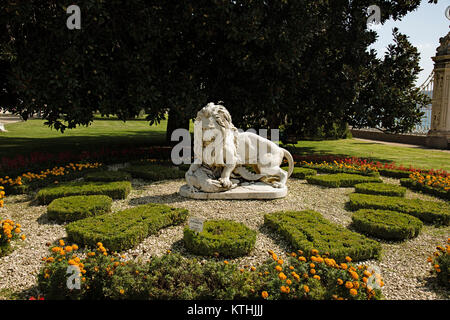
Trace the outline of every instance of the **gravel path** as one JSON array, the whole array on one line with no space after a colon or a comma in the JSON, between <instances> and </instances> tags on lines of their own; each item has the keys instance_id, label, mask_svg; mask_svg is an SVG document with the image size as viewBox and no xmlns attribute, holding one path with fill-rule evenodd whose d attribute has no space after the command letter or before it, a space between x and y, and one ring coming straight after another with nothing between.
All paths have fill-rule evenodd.
<instances>
[{"instance_id":1,"label":"gravel path","mask_svg":"<svg viewBox=\"0 0 450 320\"><path fill-rule=\"evenodd\" d=\"M326 218L339 225L348 226L351 221L351 213L343 209L349 194L353 192L354 188L324 188L307 184L304 180L289 179L288 183L289 193L287 198L267 201L255 200L238 201L214 200L203 201L184 198L178 195L178 190L184 183L183 179L150 184L140 180L133 180L134 189L126 200L113 202L113 211L119 210L150 202L163 203L176 207L188 208L191 215L208 219L229 219L243 223L252 229L259 231L255 248L249 256L231 260L241 265L258 265L268 258L267 250L271 249L282 256L290 250L288 244L262 225L264 213L286 210L295 210L312 209L319 212ZM46 215L46 207L33 204L28 196L7 196L4 208L0 208L0 217L9 218L22 225L22 229L27 238L24 242L18 241L14 252L0 259L0 299L7 297L13 292L29 289L36 285L36 277L41 265L41 258L48 255L48 244L66 236L64 226L48 221ZM429 273L430 266L425 259L434 252L437 245L444 245L450 234L450 227L437 228L430 226L426 226L417 238L404 242L396 243L382 242L383 256L381 261L366 261L367 264L379 267L385 283L383 293L387 299L449 299L448 293L437 287ZM186 256L191 256L182 245L183 226L165 228L157 234L149 237L136 247L123 253L130 259L148 260L152 255L161 255L170 250L181 253ZM442 201L432 197L407 191L407 197L429 200ZM383 178L385 182L399 184L397 179Z\"/></svg>"}]
</instances>

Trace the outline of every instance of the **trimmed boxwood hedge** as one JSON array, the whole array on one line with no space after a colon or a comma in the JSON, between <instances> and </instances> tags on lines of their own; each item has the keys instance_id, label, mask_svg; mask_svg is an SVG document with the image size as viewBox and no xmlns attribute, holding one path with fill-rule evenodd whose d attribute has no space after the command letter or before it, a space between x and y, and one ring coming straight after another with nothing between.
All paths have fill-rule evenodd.
<instances>
[{"instance_id":1,"label":"trimmed boxwood hedge","mask_svg":"<svg viewBox=\"0 0 450 320\"><path fill-rule=\"evenodd\" d=\"M348 206L351 210L368 209L373 209L388 210L406 213L415 216L424 222L439 225L449 225L450 221L450 206L446 203L413 199L408 199L400 197L392 197L388 196L353 193L349 195L350 199Z\"/></svg>"},{"instance_id":2,"label":"trimmed boxwood hedge","mask_svg":"<svg viewBox=\"0 0 450 320\"><path fill-rule=\"evenodd\" d=\"M292 178L300 179L304 179L308 176L313 176L317 174L317 171L313 169L306 168L300 167L294 167L291 177ZM288 167L282 167L283 170L288 171Z\"/></svg>"},{"instance_id":3,"label":"trimmed boxwood hedge","mask_svg":"<svg viewBox=\"0 0 450 320\"><path fill-rule=\"evenodd\" d=\"M352 217L352 227L356 229L359 232L382 239L389 240L402 240L412 238L418 236L423 224L418 218L407 214L388 210L362 209L355 212Z\"/></svg>"},{"instance_id":4,"label":"trimmed boxwood hedge","mask_svg":"<svg viewBox=\"0 0 450 320\"><path fill-rule=\"evenodd\" d=\"M212 220L204 222L203 231L199 233L192 230L187 227L184 230L184 242L187 249L194 254L209 256L213 256L219 254L220 256L233 258L248 254L254 247L256 239L256 231L250 229L241 223L227 220Z\"/></svg>"},{"instance_id":5,"label":"trimmed boxwood hedge","mask_svg":"<svg viewBox=\"0 0 450 320\"><path fill-rule=\"evenodd\" d=\"M101 242L104 246L112 251L121 251L132 248L138 244L147 237L166 227L179 224L185 221L188 215L188 210L184 209L170 207L166 205L152 203L113 213L101 215L84 219L69 223L66 227L68 238L75 243L92 247L96 247L97 242Z\"/></svg>"},{"instance_id":6,"label":"trimmed boxwood hedge","mask_svg":"<svg viewBox=\"0 0 450 320\"><path fill-rule=\"evenodd\" d=\"M55 199L51 202L47 208L47 213L50 218L62 222L73 221L83 219L92 216L107 213L111 211L112 199L105 195L93 195L85 196L72 196Z\"/></svg>"},{"instance_id":7,"label":"trimmed boxwood hedge","mask_svg":"<svg viewBox=\"0 0 450 320\"><path fill-rule=\"evenodd\" d=\"M114 199L125 199L131 191L131 184L129 181L111 182L103 183L105 182L85 182L77 181L53 186L42 189L37 193L36 198L39 204L47 205L48 204L55 199L69 196L80 195L106 195Z\"/></svg>"},{"instance_id":8,"label":"trimmed boxwood hedge","mask_svg":"<svg viewBox=\"0 0 450 320\"><path fill-rule=\"evenodd\" d=\"M84 180L87 181L112 182L113 181L127 181L131 180L131 176L129 173L121 171L113 171L103 170L105 171L101 171L89 173L84 176Z\"/></svg>"},{"instance_id":9,"label":"trimmed boxwood hedge","mask_svg":"<svg viewBox=\"0 0 450 320\"><path fill-rule=\"evenodd\" d=\"M412 171L402 170L387 169L379 168L378 170L381 175L383 176L395 178L401 179L399 178L408 178L411 173L413 173Z\"/></svg>"},{"instance_id":10,"label":"trimmed boxwood hedge","mask_svg":"<svg viewBox=\"0 0 450 320\"><path fill-rule=\"evenodd\" d=\"M152 164L140 164L138 165L134 165L121 169L121 171L124 171L130 174L134 178L138 178L150 181L157 181L171 179L179 179L185 177L185 171L179 169L174 167L165 166Z\"/></svg>"},{"instance_id":11,"label":"trimmed boxwood hedge","mask_svg":"<svg viewBox=\"0 0 450 320\"><path fill-rule=\"evenodd\" d=\"M404 197L407 188L392 184L378 183L362 183L355 185L355 192L359 193L379 195L394 196L400 197Z\"/></svg>"},{"instance_id":12,"label":"trimmed boxwood hedge","mask_svg":"<svg viewBox=\"0 0 450 320\"><path fill-rule=\"evenodd\" d=\"M320 185L322 186L335 188L342 187L352 187L357 184L371 182L376 183L380 183L383 181L378 177L374 177L364 176L355 174L341 173L337 173L339 174L334 174L314 176L310 176L306 177L307 182L311 184Z\"/></svg>"},{"instance_id":13,"label":"trimmed boxwood hedge","mask_svg":"<svg viewBox=\"0 0 450 320\"><path fill-rule=\"evenodd\" d=\"M343 227L332 223L322 217L320 213L310 210L303 211L290 211L270 213L264 216L264 224L270 228L282 234L295 250L299 249L308 254L313 248L322 253L328 252L336 261L344 261L346 256L350 256L355 261L370 259L379 259L381 251L381 246L378 242L368 238L358 233L349 230Z\"/></svg>"},{"instance_id":14,"label":"trimmed boxwood hedge","mask_svg":"<svg viewBox=\"0 0 450 320\"><path fill-rule=\"evenodd\" d=\"M329 174L339 173L356 174L365 176L378 177L381 175L378 171L373 171L367 170L365 171L346 168L340 168L333 166L326 166L319 164L302 164L301 167L306 168L313 169L321 173L331 173Z\"/></svg>"},{"instance_id":15,"label":"trimmed boxwood hedge","mask_svg":"<svg viewBox=\"0 0 450 320\"><path fill-rule=\"evenodd\" d=\"M421 184L409 178L402 178L404 179L400 179L400 181L401 185L406 187L412 190L418 191L435 196L441 198L445 200L450 200L450 190L448 191L431 187L427 185Z\"/></svg>"}]
</instances>

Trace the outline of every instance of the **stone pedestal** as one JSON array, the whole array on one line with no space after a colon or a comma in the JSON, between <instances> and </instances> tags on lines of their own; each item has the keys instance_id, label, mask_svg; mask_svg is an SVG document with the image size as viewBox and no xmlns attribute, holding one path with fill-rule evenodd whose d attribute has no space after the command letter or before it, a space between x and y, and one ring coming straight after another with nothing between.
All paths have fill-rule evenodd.
<instances>
[{"instance_id":1,"label":"stone pedestal","mask_svg":"<svg viewBox=\"0 0 450 320\"><path fill-rule=\"evenodd\" d=\"M233 189L227 191L221 192L213 192L209 193L205 192L192 192L190 187L188 185L184 185L180 188L179 192L181 196L187 197L195 199L201 199L205 200L210 199L218 199L222 200L233 199L276 199L286 197L288 189L285 185L281 188L275 188L267 184L259 182L253 184L241 185Z\"/></svg>"},{"instance_id":2,"label":"stone pedestal","mask_svg":"<svg viewBox=\"0 0 450 320\"><path fill-rule=\"evenodd\" d=\"M432 58L435 63L434 70L434 80L432 102L432 110L431 129L428 134L427 145L431 147L445 149L449 148L450 136L450 31L445 37L440 39L440 45L437 49L436 56Z\"/></svg>"}]
</instances>

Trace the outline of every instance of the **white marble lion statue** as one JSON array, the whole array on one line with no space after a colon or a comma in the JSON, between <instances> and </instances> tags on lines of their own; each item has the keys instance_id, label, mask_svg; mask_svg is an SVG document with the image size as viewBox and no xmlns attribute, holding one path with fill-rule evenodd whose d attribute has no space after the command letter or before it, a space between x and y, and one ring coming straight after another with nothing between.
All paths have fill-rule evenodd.
<instances>
[{"instance_id":1,"label":"white marble lion statue","mask_svg":"<svg viewBox=\"0 0 450 320\"><path fill-rule=\"evenodd\" d=\"M186 174L187 185L204 192L218 192L228 190L237 186L236 180L231 178L242 179L248 181L260 181L270 184L276 188L284 187L295 166L291 153L269 140L251 132L239 132L232 123L230 114L224 106L219 104L209 103L198 112L195 122L194 131L194 161ZM284 158L288 160L289 168L287 172L280 168ZM247 166L251 166L255 172L248 171ZM210 174L212 171L216 172L215 176ZM207 171L207 179L204 178Z\"/></svg>"}]
</instances>

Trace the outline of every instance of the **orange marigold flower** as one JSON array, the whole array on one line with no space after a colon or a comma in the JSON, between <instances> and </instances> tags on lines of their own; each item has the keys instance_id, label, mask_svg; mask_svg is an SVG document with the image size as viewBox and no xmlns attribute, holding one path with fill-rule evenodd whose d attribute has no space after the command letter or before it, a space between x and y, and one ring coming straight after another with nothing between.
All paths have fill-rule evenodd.
<instances>
[{"instance_id":1,"label":"orange marigold flower","mask_svg":"<svg viewBox=\"0 0 450 320\"><path fill-rule=\"evenodd\" d=\"M284 273L280 272L282 273L279 273L278 278L279 276L280 280L284 281L287 277Z\"/></svg>"},{"instance_id":2,"label":"orange marigold flower","mask_svg":"<svg viewBox=\"0 0 450 320\"><path fill-rule=\"evenodd\" d=\"M313 278L319 280L321 279L319 275L314 275Z\"/></svg>"},{"instance_id":3,"label":"orange marigold flower","mask_svg":"<svg viewBox=\"0 0 450 320\"><path fill-rule=\"evenodd\" d=\"M337 280L338 285L342 285L343 284L343 280L339 278Z\"/></svg>"},{"instance_id":4,"label":"orange marigold flower","mask_svg":"<svg viewBox=\"0 0 450 320\"><path fill-rule=\"evenodd\" d=\"M274 268L279 272L283 271L282 270L282 267L278 265Z\"/></svg>"},{"instance_id":5,"label":"orange marigold flower","mask_svg":"<svg viewBox=\"0 0 450 320\"><path fill-rule=\"evenodd\" d=\"M350 289L350 291L349 291L352 296L356 296L357 294L357 290L355 289Z\"/></svg>"},{"instance_id":6,"label":"orange marigold flower","mask_svg":"<svg viewBox=\"0 0 450 320\"><path fill-rule=\"evenodd\" d=\"M262 298L267 299L268 295L269 295L267 291L264 291L261 293L262 297Z\"/></svg>"},{"instance_id":7,"label":"orange marigold flower","mask_svg":"<svg viewBox=\"0 0 450 320\"><path fill-rule=\"evenodd\" d=\"M349 281L348 280L345 284L345 286L348 290L349 289L353 288L353 283Z\"/></svg>"},{"instance_id":8,"label":"orange marigold flower","mask_svg":"<svg viewBox=\"0 0 450 320\"><path fill-rule=\"evenodd\" d=\"M346 256L345 259L347 262L351 262L353 260L348 256Z\"/></svg>"},{"instance_id":9,"label":"orange marigold flower","mask_svg":"<svg viewBox=\"0 0 450 320\"><path fill-rule=\"evenodd\" d=\"M304 285L303 288L306 293L310 292L310 290L308 286L306 285Z\"/></svg>"}]
</instances>

